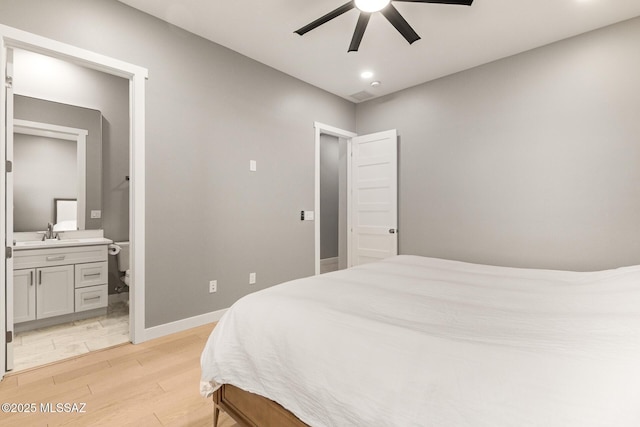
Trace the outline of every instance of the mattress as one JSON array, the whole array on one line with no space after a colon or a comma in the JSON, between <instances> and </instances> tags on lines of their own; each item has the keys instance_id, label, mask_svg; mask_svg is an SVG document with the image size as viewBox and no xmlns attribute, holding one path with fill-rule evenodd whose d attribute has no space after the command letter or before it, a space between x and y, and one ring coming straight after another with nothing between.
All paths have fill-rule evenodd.
<instances>
[{"instance_id":1,"label":"mattress","mask_svg":"<svg viewBox=\"0 0 640 427\"><path fill-rule=\"evenodd\" d=\"M281 284L243 297L227 311L213 331L202 354L202 394L206 396L222 384L228 383L276 401L310 426L456 426L491 427L502 426L599 426L640 427L640 265L596 272L573 272L499 267L412 256L398 256L383 261Z\"/></svg>"}]
</instances>

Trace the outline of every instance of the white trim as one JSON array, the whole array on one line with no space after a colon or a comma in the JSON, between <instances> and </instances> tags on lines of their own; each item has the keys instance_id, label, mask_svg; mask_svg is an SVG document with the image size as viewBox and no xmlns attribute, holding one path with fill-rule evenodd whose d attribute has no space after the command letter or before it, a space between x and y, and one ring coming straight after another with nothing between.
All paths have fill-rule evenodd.
<instances>
[{"instance_id":1,"label":"white trim","mask_svg":"<svg viewBox=\"0 0 640 427\"><path fill-rule=\"evenodd\" d=\"M83 134L79 134L77 141L77 174L78 184L76 202L77 200L77 208L76 225L78 229L83 230L86 228L86 173L87 169L86 164L86 155L87 151L86 142L88 131Z\"/></svg>"},{"instance_id":2,"label":"white trim","mask_svg":"<svg viewBox=\"0 0 640 427\"><path fill-rule=\"evenodd\" d=\"M88 134L88 130L62 126L51 124L18 119L14 119L14 132L31 135L76 141L82 136L86 137Z\"/></svg>"},{"instance_id":3,"label":"white trim","mask_svg":"<svg viewBox=\"0 0 640 427\"><path fill-rule=\"evenodd\" d=\"M333 258L329 258L321 259L320 264L320 274L323 274L328 272L335 271L339 270L339 257L331 257Z\"/></svg>"},{"instance_id":4,"label":"white trim","mask_svg":"<svg viewBox=\"0 0 640 427\"><path fill-rule=\"evenodd\" d=\"M145 223L145 80L148 76L147 69L80 48L0 24L0 80L4 85L7 49L18 48L46 55L110 74L129 79L130 83L130 175L131 179L130 196L130 228L132 280L135 285L130 311L130 338L133 343L143 342L145 335ZM4 90L0 90L0 166L5 164L5 124L6 115L5 108L6 94ZM0 350L1 354L0 380L5 373L4 357L6 324L4 320L6 305L0 305ZM0 185L3 193L6 185L4 173L0 173ZM0 242L6 242L6 230L0 226ZM0 213L5 221L6 206L0 201ZM4 261L0 270L2 280L6 277ZM4 293L5 289L4 284L0 290Z\"/></svg>"},{"instance_id":5,"label":"white trim","mask_svg":"<svg viewBox=\"0 0 640 427\"><path fill-rule=\"evenodd\" d=\"M14 119L14 128L13 132L23 134L49 138L59 139L76 142L77 172L77 215L76 220L78 229L85 230L86 190L86 138L88 134L88 130L62 126L45 123Z\"/></svg>"},{"instance_id":6,"label":"white trim","mask_svg":"<svg viewBox=\"0 0 640 427\"><path fill-rule=\"evenodd\" d=\"M67 44L1 24L0 25L0 31L3 47L18 48L50 56L65 61L110 74L125 78L130 79L134 76L140 75L147 79L148 73L146 68L138 66L103 55Z\"/></svg>"},{"instance_id":7,"label":"white trim","mask_svg":"<svg viewBox=\"0 0 640 427\"><path fill-rule=\"evenodd\" d=\"M14 117L13 102L13 85L2 85L4 90L0 90L0 122L5 124L4 131L0 130L0 147L5 148L0 150L0 164L5 165L6 160L13 160L13 120L6 120ZM14 333L14 308L12 304L6 303L4 305L0 304L0 380L3 376L5 371L14 369L14 343L5 343L6 337L5 331ZM0 222L0 237L0 241L3 245L13 241L13 209L7 209L7 205L12 206L13 202L13 175L2 171L0 181L0 192L5 196L0 198L0 215L4 218ZM13 274L5 274L13 271L13 258L5 258L5 262L0 263L0 278L4 283L4 287L0 289L6 296L5 301L13 301ZM13 50L1 48L2 58L0 76L0 81L5 84L5 76L13 77ZM1 351L6 348L6 353Z\"/></svg>"},{"instance_id":8,"label":"white trim","mask_svg":"<svg viewBox=\"0 0 640 427\"><path fill-rule=\"evenodd\" d=\"M130 294L130 340L135 344L145 342L145 292L146 288L145 271L145 167L145 81L146 75L136 73L130 81L130 179L129 201L130 205L130 249L131 283L130 288L134 289Z\"/></svg>"},{"instance_id":9,"label":"white trim","mask_svg":"<svg viewBox=\"0 0 640 427\"><path fill-rule=\"evenodd\" d=\"M353 234L352 219L352 182L352 165L353 151L352 139L349 138L347 146L347 261L346 268L352 267L352 258L351 258Z\"/></svg>"},{"instance_id":10,"label":"white trim","mask_svg":"<svg viewBox=\"0 0 640 427\"><path fill-rule=\"evenodd\" d=\"M229 308L223 309L176 321L145 329L145 341L161 337L207 324L219 321Z\"/></svg>"},{"instance_id":11,"label":"white trim","mask_svg":"<svg viewBox=\"0 0 640 427\"><path fill-rule=\"evenodd\" d=\"M317 122L314 122L315 134L315 172L314 191L315 229L314 233L315 247L315 275L320 274L320 136L324 134L347 139L347 151L348 159L350 159L350 154L351 146L350 139L358 135L349 131L344 130ZM347 187L348 200L350 191L350 160L348 160ZM348 210L347 216L348 224L348 231L350 228L350 202L348 201ZM350 233L347 233L347 246L350 247Z\"/></svg>"}]
</instances>

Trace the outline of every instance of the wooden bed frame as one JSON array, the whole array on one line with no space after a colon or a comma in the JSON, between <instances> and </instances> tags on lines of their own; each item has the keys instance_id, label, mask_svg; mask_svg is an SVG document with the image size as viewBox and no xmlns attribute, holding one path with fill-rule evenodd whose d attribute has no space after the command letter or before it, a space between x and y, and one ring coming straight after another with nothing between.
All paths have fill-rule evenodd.
<instances>
[{"instance_id":1,"label":"wooden bed frame","mask_svg":"<svg viewBox=\"0 0 640 427\"><path fill-rule=\"evenodd\" d=\"M213 415L213 426L217 427L218 419L220 410L224 411L236 421L241 427L310 427L290 412L277 403L264 397L251 393L229 384L223 384L220 388L215 391L213 395L214 410Z\"/></svg>"}]
</instances>

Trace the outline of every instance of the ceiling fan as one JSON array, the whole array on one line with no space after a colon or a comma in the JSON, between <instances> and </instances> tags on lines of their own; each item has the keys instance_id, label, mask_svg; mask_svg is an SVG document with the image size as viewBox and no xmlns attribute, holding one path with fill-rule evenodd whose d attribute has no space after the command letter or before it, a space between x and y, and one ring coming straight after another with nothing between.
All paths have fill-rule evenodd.
<instances>
[{"instance_id":1,"label":"ceiling fan","mask_svg":"<svg viewBox=\"0 0 640 427\"><path fill-rule=\"evenodd\" d=\"M390 0L352 0L339 7L294 32L301 36L323 24L355 8L361 11L358 20L348 51L348 52L357 51L369 21L371 13L380 12L401 34L407 41L410 44L420 39L418 35L392 4ZM422 3L432 3L462 5L470 6L474 0L394 0L396 1Z\"/></svg>"}]
</instances>

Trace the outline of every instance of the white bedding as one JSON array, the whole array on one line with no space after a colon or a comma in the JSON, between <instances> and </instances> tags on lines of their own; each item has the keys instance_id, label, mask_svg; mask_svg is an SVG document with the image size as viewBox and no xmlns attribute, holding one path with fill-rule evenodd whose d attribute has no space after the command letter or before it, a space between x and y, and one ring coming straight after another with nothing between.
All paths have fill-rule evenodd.
<instances>
[{"instance_id":1,"label":"white bedding","mask_svg":"<svg viewBox=\"0 0 640 427\"><path fill-rule=\"evenodd\" d=\"M413 256L400 256L332 273L289 282L243 297L227 311L213 332L202 355L202 394L210 394L219 384L230 383L278 402L311 426L400 426L476 426L640 427L640 266L588 273L504 268Z\"/></svg>"}]
</instances>

